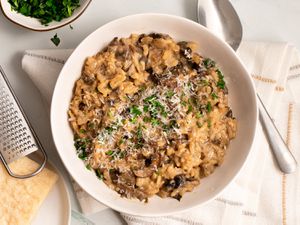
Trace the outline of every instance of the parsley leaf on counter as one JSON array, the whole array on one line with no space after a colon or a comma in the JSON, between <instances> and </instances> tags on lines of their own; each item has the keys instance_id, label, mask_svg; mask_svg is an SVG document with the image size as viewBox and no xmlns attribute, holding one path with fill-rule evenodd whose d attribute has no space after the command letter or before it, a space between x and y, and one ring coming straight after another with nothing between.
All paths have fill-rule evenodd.
<instances>
[{"instance_id":1,"label":"parsley leaf on counter","mask_svg":"<svg viewBox=\"0 0 300 225\"><path fill-rule=\"evenodd\" d=\"M54 37L51 38L51 40L57 47L60 43L60 39L57 35L56 33L54 36Z\"/></svg>"}]
</instances>

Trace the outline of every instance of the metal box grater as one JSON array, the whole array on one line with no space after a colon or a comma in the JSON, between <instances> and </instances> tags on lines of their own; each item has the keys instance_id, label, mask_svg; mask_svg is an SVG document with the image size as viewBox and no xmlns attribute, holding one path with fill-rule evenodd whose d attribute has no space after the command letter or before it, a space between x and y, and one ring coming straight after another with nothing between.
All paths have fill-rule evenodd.
<instances>
[{"instance_id":1,"label":"metal box grater","mask_svg":"<svg viewBox=\"0 0 300 225\"><path fill-rule=\"evenodd\" d=\"M28 120L12 89L12 88L4 72L0 65L0 74L1 72L0 81L0 158L4 165L8 173L13 177L22 179L31 177L39 173L43 169L45 165L47 160L47 156L44 150ZM15 174L10 168L8 164L20 158L30 154L39 150L43 153L43 161L38 169L30 174L22 175Z\"/></svg>"}]
</instances>

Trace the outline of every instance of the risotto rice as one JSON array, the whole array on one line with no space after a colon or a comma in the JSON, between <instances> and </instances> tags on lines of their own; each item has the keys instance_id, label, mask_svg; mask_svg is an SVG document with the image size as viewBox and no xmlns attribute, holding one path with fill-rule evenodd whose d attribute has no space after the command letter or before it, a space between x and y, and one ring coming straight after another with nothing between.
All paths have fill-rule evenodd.
<instances>
[{"instance_id":1,"label":"risotto rice","mask_svg":"<svg viewBox=\"0 0 300 225\"><path fill-rule=\"evenodd\" d=\"M213 60L204 57L195 52L197 47L195 43L182 41L177 43L168 35L153 33L149 34L133 34L127 38L114 38L109 45L97 54L86 59L80 78L76 82L68 114L70 123L74 133L75 146L79 157L84 160L87 168L95 171L96 175L122 196L147 201L150 196L157 195L164 197L170 197L180 200L184 193L192 191L199 184L201 179L213 173L216 167L222 163L229 143L236 135L237 123L228 104L228 92L222 73Z\"/></svg>"}]
</instances>

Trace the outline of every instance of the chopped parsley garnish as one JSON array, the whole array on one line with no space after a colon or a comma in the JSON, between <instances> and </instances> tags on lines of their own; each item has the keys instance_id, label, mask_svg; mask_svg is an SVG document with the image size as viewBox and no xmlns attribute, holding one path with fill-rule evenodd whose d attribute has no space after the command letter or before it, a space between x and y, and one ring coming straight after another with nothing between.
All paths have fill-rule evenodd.
<instances>
[{"instance_id":1,"label":"chopped parsley garnish","mask_svg":"<svg viewBox=\"0 0 300 225\"><path fill-rule=\"evenodd\" d=\"M105 154L110 156L114 154L115 152L111 150L110 150L106 152L105 153Z\"/></svg>"},{"instance_id":2,"label":"chopped parsley garnish","mask_svg":"<svg viewBox=\"0 0 300 225\"><path fill-rule=\"evenodd\" d=\"M171 90L168 90L166 93L166 97L169 98L170 98L175 95L175 92Z\"/></svg>"},{"instance_id":3,"label":"chopped parsley garnish","mask_svg":"<svg viewBox=\"0 0 300 225\"><path fill-rule=\"evenodd\" d=\"M136 134L138 139L141 139L143 137L142 132L142 127L139 123L139 125L137 129L137 133Z\"/></svg>"},{"instance_id":4,"label":"chopped parsley garnish","mask_svg":"<svg viewBox=\"0 0 300 225\"><path fill-rule=\"evenodd\" d=\"M156 118L152 118L151 120L151 124L154 126L161 124L159 123L161 122L157 119Z\"/></svg>"},{"instance_id":5,"label":"chopped parsley garnish","mask_svg":"<svg viewBox=\"0 0 300 225\"><path fill-rule=\"evenodd\" d=\"M110 156L110 160L120 159L125 157L126 153L125 151L117 150L109 150L104 153L108 156Z\"/></svg>"},{"instance_id":6,"label":"chopped parsley garnish","mask_svg":"<svg viewBox=\"0 0 300 225\"><path fill-rule=\"evenodd\" d=\"M86 152L85 151L81 151L78 155L79 158L83 160L87 160L87 156L88 156Z\"/></svg>"},{"instance_id":7,"label":"chopped parsley garnish","mask_svg":"<svg viewBox=\"0 0 300 225\"><path fill-rule=\"evenodd\" d=\"M179 127L176 120L170 120L169 125L170 128L179 128Z\"/></svg>"},{"instance_id":8,"label":"chopped parsley garnish","mask_svg":"<svg viewBox=\"0 0 300 225\"><path fill-rule=\"evenodd\" d=\"M60 21L65 18L70 17L75 9L79 7L79 0L8 0L11 6L11 9L26 16L31 17L37 18L42 24L47 26L47 24L53 21Z\"/></svg>"},{"instance_id":9,"label":"chopped parsley garnish","mask_svg":"<svg viewBox=\"0 0 300 225\"><path fill-rule=\"evenodd\" d=\"M151 122L151 117L145 117L144 116L143 121L147 123L147 122Z\"/></svg>"},{"instance_id":10,"label":"chopped parsley garnish","mask_svg":"<svg viewBox=\"0 0 300 225\"><path fill-rule=\"evenodd\" d=\"M198 128L201 128L202 126L202 124L198 121L197 120L196 124Z\"/></svg>"},{"instance_id":11,"label":"chopped parsley garnish","mask_svg":"<svg viewBox=\"0 0 300 225\"><path fill-rule=\"evenodd\" d=\"M207 123L208 128L211 128L211 120L209 119L208 118Z\"/></svg>"},{"instance_id":12,"label":"chopped parsley garnish","mask_svg":"<svg viewBox=\"0 0 300 225\"><path fill-rule=\"evenodd\" d=\"M101 180L105 179L104 178L103 173L99 170L101 169L96 169L95 172L97 177Z\"/></svg>"},{"instance_id":13,"label":"chopped parsley garnish","mask_svg":"<svg viewBox=\"0 0 300 225\"><path fill-rule=\"evenodd\" d=\"M219 88L224 89L225 89L225 84L224 77L222 73L218 68L216 71L218 75L219 81L218 79L217 85Z\"/></svg>"},{"instance_id":14,"label":"chopped parsley garnish","mask_svg":"<svg viewBox=\"0 0 300 225\"><path fill-rule=\"evenodd\" d=\"M80 129L79 131L80 133L85 134L86 132L86 130L84 129Z\"/></svg>"},{"instance_id":15,"label":"chopped parsley garnish","mask_svg":"<svg viewBox=\"0 0 300 225\"><path fill-rule=\"evenodd\" d=\"M146 86L140 86L142 87L138 90L141 92L145 91L146 90Z\"/></svg>"},{"instance_id":16,"label":"chopped parsley garnish","mask_svg":"<svg viewBox=\"0 0 300 225\"><path fill-rule=\"evenodd\" d=\"M133 105L129 110L130 113L132 117L131 117L129 121L133 123L136 123L137 119L137 117L141 115L142 113L142 111L137 107L139 106Z\"/></svg>"},{"instance_id":17,"label":"chopped parsley garnish","mask_svg":"<svg viewBox=\"0 0 300 225\"><path fill-rule=\"evenodd\" d=\"M165 107L162 104L162 103L157 100L157 96L155 95L151 95L143 100L145 104L143 107L143 111L145 112L149 112L151 119L156 119L159 114L163 116L163 117L167 117L168 113L165 111Z\"/></svg>"},{"instance_id":18,"label":"chopped parsley garnish","mask_svg":"<svg viewBox=\"0 0 300 225\"><path fill-rule=\"evenodd\" d=\"M112 134L112 133L114 130L114 128L112 127L106 127L105 130L106 130L108 134Z\"/></svg>"},{"instance_id":19,"label":"chopped parsley garnish","mask_svg":"<svg viewBox=\"0 0 300 225\"><path fill-rule=\"evenodd\" d=\"M134 105L130 108L130 114L135 117L141 115L142 113L143 112L139 110L138 106Z\"/></svg>"},{"instance_id":20,"label":"chopped parsley garnish","mask_svg":"<svg viewBox=\"0 0 300 225\"><path fill-rule=\"evenodd\" d=\"M126 152L124 151L120 151L118 154L118 156L120 159L125 158L126 154Z\"/></svg>"},{"instance_id":21,"label":"chopped parsley garnish","mask_svg":"<svg viewBox=\"0 0 300 225\"><path fill-rule=\"evenodd\" d=\"M198 119L202 117L203 115L199 112L196 113L196 118Z\"/></svg>"},{"instance_id":22,"label":"chopped parsley garnish","mask_svg":"<svg viewBox=\"0 0 300 225\"><path fill-rule=\"evenodd\" d=\"M118 122L115 122L110 125L111 126L105 127L105 131L110 135L111 134L115 131L118 130L119 126L120 127L117 123Z\"/></svg>"},{"instance_id":23,"label":"chopped parsley garnish","mask_svg":"<svg viewBox=\"0 0 300 225\"><path fill-rule=\"evenodd\" d=\"M211 102L208 102L206 106L207 111L208 113L212 111L212 107Z\"/></svg>"},{"instance_id":24,"label":"chopped parsley garnish","mask_svg":"<svg viewBox=\"0 0 300 225\"><path fill-rule=\"evenodd\" d=\"M207 80L201 79L199 83L203 86L208 86L209 84L209 82Z\"/></svg>"},{"instance_id":25,"label":"chopped parsley garnish","mask_svg":"<svg viewBox=\"0 0 300 225\"><path fill-rule=\"evenodd\" d=\"M158 114L157 108L156 107L152 107L150 111L150 116L154 118L156 118Z\"/></svg>"},{"instance_id":26,"label":"chopped parsley garnish","mask_svg":"<svg viewBox=\"0 0 300 225\"><path fill-rule=\"evenodd\" d=\"M166 111L162 110L161 115L166 118L168 115Z\"/></svg>"},{"instance_id":27,"label":"chopped parsley garnish","mask_svg":"<svg viewBox=\"0 0 300 225\"><path fill-rule=\"evenodd\" d=\"M60 39L57 35L57 33L50 39L56 47L57 46L60 44Z\"/></svg>"},{"instance_id":28,"label":"chopped parsley garnish","mask_svg":"<svg viewBox=\"0 0 300 225\"><path fill-rule=\"evenodd\" d=\"M91 166L92 165L88 164L86 165L86 169L91 170Z\"/></svg>"},{"instance_id":29,"label":"chopped parsley garnish","mask_svg":"<svg viewBox=\"0 0 300 225\"><path fill-rule=\"evenodd\" d=\"M184 101L179 102L184 106L188 105L187 104L187 103L188 102Z\"/></svg>"},{"instance_id":30,"label":"chopped parsley garnish","mask_svg":"<svg viewBox=\"0 0 300 225\"><path fill-rule=\"evenodd\" d=\"M85 150L87 146L87 144L91 141L85 138L79 139L81 138L77 138L76 140L75 138L75 142L74 145L77 151L78 150Z\"/></svg>"},{"instance_id":31,"label":"chopped parsley garnish","mask_svg":"<svg viewBox=\"0 0 300 225\"><path fill-rule=\"evenodd\" d=\"M86 160L88 155L87 154L86 149L87 151L88 144L89 146L90 140L89 139L83 138L82 139L78 138L76 139L75 137L75 140L74 145L77 151L78 155L79 158L83 160Z\"/></svg>"},{"instance_id":32,"label":"chopped parsley garnish","mask_svg":"<svg viewBox=\"0 0 300 225\"><path fill-rule=\"evenodd\" d=\"M156 95L152 95L144 99L144 103L151 103L152 101L157 99L157 96Z\"/></svg>"},{"instance_id":33,"label":"chopped parsley garnish","mask_svg":"<svg viewBox=\"0 0 300 225\"><path fill-rule=\"evenodd\" d=\"M188 107L187 113L188 115L191 111L192 113L193 108L192 105L189 104Z\"/></svg>"},{"instance_id":34,"label":"chopped parsley garnish","mask_svg":"<svg viewBox=\"0 0 300 225\"><path fill-rule=\"evenodd\" d=\"M167 132L170 128L168 125L164 124L162 126L164 132Z\"/></svg>"},{"instance_id":35,"label":"chopped parsley garnish","mask_svg":"<svg viewBox=\"0 0 300 225\"><path fill-rule=\"evenodd\" d=\"M95 124L91 122L88 123L88 128L91 129L93 129L95 126Z\"/></svg>"},{"instance_id":36,"label":"chopped parsley garnish","mask_svg":"<svg viewBox=\"0 0 300 225\"><path fill-rule=\"evenodd\" d=\"M207 58L203 60L203 62L204 66L208 69L214 67L215 67L216 64L215 61L214 61L209 58Z\"/></svg>"},{"instance_id":37,"label":"chopped parsley garnish","mask_svg":"<svg viewBox=\"0 0 300 225\"><path fill-rule=\"evenodd\" d=\"M73 26L70 24L69 26L71 30L73 30Z\"/></svg>"},{"instance_id":38,"label":"chopped parsley garnish","mask_svg":"<svg viewBox=\"0 0 300 225\"><path fill-rule=\"evenodd\" d=\"M136 144L136 148L140 148L143 147L144 141L143 137L142 128L141 124L139 124L139 125L136 132L137 143Z\"/></svg>"},{"instance_id":39,"label":"chopped parsley garnish","mask_svg":"<svg viewBox=\"0 0 300 225\"><path fill-rule=\"evenodd\" d=\"M143 108L144 113L145 112L148 112L149 110L149 105L145 105Z\"/></svg>"},{"instance_id":40,"label":"chopped parsley garnish","mask_svg":"<svg viewBox=\"0 0 300 225\"><path fill-rule=\"evenodd\" d=\"M164 108L160 102L156 100L153 100L151 103L154 107L159 108Z\"/></svg>"},{"instance_id":41,"label":"chopped parsley garnish","mask_svg":"<svg viewBox=\"0 0 300 225\"><path fill-rule=\"evenodd\" d=\"M213 92L211 95L213 100L217 99L218 97L218 95L217 94Z\"/></svg>"},{"instance_id":42,"label":"chopped parsley garnish","mask_svg":"<svg viewBox=\"0 0 300 225\"><path fill-rule=\"evenodd\" d=\"M131 117L129 121L134 124L137 122L137 117L133 117L132 119Z\"/></svg>"}]
</instances>

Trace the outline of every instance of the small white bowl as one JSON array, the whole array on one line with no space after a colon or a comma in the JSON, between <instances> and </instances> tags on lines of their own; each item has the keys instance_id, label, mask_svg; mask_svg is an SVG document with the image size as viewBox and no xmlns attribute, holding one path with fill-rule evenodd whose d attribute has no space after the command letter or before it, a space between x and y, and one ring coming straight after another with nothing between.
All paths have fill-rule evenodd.
<instances>
[{"instance_id":1,"label":"small white bowl","mask_svg":"<svg viewBox=\"0 0 300 225\"><path fill-rule=\"evenodd\" d=\"M58 78L53 95L51 109L51 126L53 138L60 156L65 166L76 182L86 191L97 200L114 209L125 213L143 216L161 216L181 211L204 204L213 199L223 191L237 175L245 163L253 143L258 114L254 86L251 78L240 60L229 46L202 26L185 18L167 15L155 14L141 14L122 18L109 23L101 27L88 36L74 51L65 64ZM237 136L230 144L223 164L216 169L214 173L201 181L200 185L191 192L184 195L180 202L171 198L163 199L157 196L150 198L147 204L134 200L122 198L96 177L94 173L86 169L83 162L77 157L73 142L73 133L69 125L67 112L72 95L75 82L80 76L85 58L95 54L104 47L115 37L127 37L133 33L151 33L149 32L166 33L178 41L194 41L198 43L200 54L215 60L224 73L228 88L230 105L237 120L238 124Z\"/></svg>"},{"instance_id":2,"label":"small white bowl","mask_svg":"<svg viewBox=\"0 0 300 225\"><path fill-rule=\"evenodd\" d=\"M72 22L78 18L85 10L88 6L90 4L91 0L80 0L79 2L80 6L76 9L74 10L73 14L69 17L64 19L59 22L55 21L50 22L47 26L41 24L39 20L35 18L25 16L11 9L11 6L8 0L0 0L0 3L1 9L5 17L12 22L25 28L36 31L47 31L59 28L68 24Z\"/></svg>"}]
</instances>

